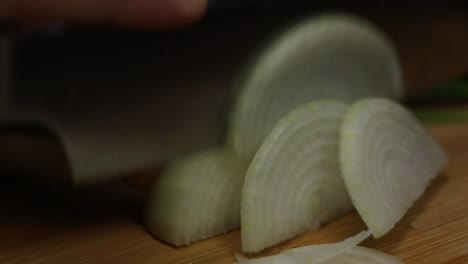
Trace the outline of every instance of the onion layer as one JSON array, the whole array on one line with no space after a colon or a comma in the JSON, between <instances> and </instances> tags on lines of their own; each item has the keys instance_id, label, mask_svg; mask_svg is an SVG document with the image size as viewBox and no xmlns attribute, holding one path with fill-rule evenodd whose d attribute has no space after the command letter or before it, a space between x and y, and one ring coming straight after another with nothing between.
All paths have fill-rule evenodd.
<instances>
[{"instance_id":1,"label":"onion layer","mask_svg":"<svg viewBox=\"0 0 468 264\"><path fill-rule=\"evenodd\" d=\"M331 244L322 244L306 246L291 249L277 255L253 259L250 259L238 262L244 264L318 264L328 260L332 260L337 256L353 248L370 236L370 231L363 231L358 234L343 241Z\"/></svg>"},{"instance_id":2,"label":"onion layer","mask_svg":"<svg viewBox=\"0 0 468 264\"><path fill-rule=\"evenodd\" d=\"M356 246L332 258L320 263L321 264L403 264L403 262L396 257L382 252L374 249L358 246Z\"/></svg>"}]
</instances>

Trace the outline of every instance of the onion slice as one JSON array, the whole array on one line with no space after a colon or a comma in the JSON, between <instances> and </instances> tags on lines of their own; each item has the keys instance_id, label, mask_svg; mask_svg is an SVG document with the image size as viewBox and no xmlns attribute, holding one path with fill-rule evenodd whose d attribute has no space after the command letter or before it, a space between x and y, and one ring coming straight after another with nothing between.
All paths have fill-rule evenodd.
<instances>
[{"instance_id":1,"label":"onion slice","mask_svg":"<svg viewBox=\"0 0 468 264\"><path fill-rule=\"evenodd\" d=\"M242 166L233 159L228 153L221 149L211 149L186 156L176 160L168 167L159 180L151 189L146 210L146 223L149 230L159 238L177 246L187 244L194 241L206 238L222 233L239 226L240 218L240 197L246 166Z\"/></svg>"},{"instance_id":2,"label":"onion slice","mask_svg":"<svg viewBox=\"0 0 468 264\"><path fill-rule=\"evenodd\" d=\"M323 15L307 20L292 27L277 38L255 60L239 80L239 94L231 114L229 127L228 142L240 158L250 161L267 135L279 120L296 107L317 99L330 98L350 102L362 97L377 96L399 98L403 96L401 69L394 49L383 33L367 21L349 15Z\"/></svg>"},{"instance_id":3,"label":"onion slice","mask_svg":"<svg viewBox=\"0 0 468 264\"><path fill-rule=\"evenodd\" d=\"M355 207L373 234L377 238L387 233L402 217L413 204L422 194L429 183L447 162L447 156L431 136L422 126L412 114L398 104L390 100L381 98L370 98L360 100L353 105L345 116L341 131L340 142L340 161L343 177L348 191Z\"/></svg>"},{"instance_id":4,"label":"onion slice","mask_svg":"<svg viewBox=\"0 0 468 264\"><path fill-rule=\"evenodd\" d=\"M242 248L244 252L256 252L302 233L319 228L321 224L352 210L352 205L340 174L338 154L339 129L348 105L337 101L323 100L310 103L296 109L278 122L266 139L255 156L247 172L242 192L241 215Z\"/></svg>"},{"instance_id":5,"label":"onion slice","mask_svg":"<svg viewBox=\"0 0 468 264\"><path fill-rule=\"evenodd\" d=\"M363 231L358 234L343 241L331 244L322 244L306 246L291 249L277 255L269 256L260 258L250 259L238 262L244 264L312 264L321 263L325 261L330 260L343 253L351 249L369 237L371 233L368 231Z\"/></svg>"},{"instance_id":6,"label":"onion slice","mask_svg":"<svg viewBox=\"0 0 468 264\"><path fill-rule=\"evenodd\" d=\"M356 246L334 257L319 263L322 264L402 264L402 261L396 257L382 252L377 250L360 246Z\"/></svg>"}]
</instances>

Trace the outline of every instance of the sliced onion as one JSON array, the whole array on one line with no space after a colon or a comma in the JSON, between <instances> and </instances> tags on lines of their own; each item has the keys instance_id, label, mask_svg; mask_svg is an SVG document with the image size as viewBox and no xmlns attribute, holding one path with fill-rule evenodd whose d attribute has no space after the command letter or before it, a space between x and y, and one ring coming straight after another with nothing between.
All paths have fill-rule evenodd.
<instances>
[{"instance_id":1,"label":"sliced onion","mask_svg":"<svg viewBox=\"0 0 468 264\"><path fill-rule=\"evenodd\" d=\"M370 231L362 231L362 232L341 242L330 244L322 244L299 247L288 250L280 254L276 255L253 259L250 259L238 262L244 264L317 264L333 258L353 248L370 236Z\"/></svg>"},{"instance_id":2,"label":"sliced onion","mask_svg":"<svg viewBox=\"0 0 468 264\"><path fill-rule=\"evenodd\" d=\"M402 261L396 257L382 252L377 250L360 246L356 246L332 258L320 263L321 264L402 264Z\"/></svg>"},{"instance_id":3,"label":"sliced onion","mask_svg":"<svg viewBox=\"0 0 468 264\"><path fill-rule=\"evenodd\" d=\"M168 168L155 186L151 189L146 212L146 223L150 231L159 238L175 245L182 245L222 233L239 226L240 218L240 197L246 166L242 166L233 159L231 155L220 149L213 149L186 156L174 161Z\"/></svg>"},{"instance_id":4,"label":"sliced onion","mask_svg":"<svg viewBox=\"0 0 468 264\"><path fill-rule=\"evenodd\" d=\"M426 130L422 126L408 111L398 104L387 99L374 98L357 101L346 114L341 132L340 147L340 162L345 183L354 205L365 222L376 238L386 234L402 217L413 204L422 194L429 183L447 162L447 156Z\"/></svg>"},{"instance_id":5,"label":"sliced onion","mask_svg":"<svg viewBox=\"0 0 468 264\"><path fill-rule=\"evenodd\" d=\"M349 102L362 97L375 96L398 98L403 95L401 71L396 53L382 32L369 23L356 17L343 15L324 15L311 19L292 27L274 41L254 62L239 83L240 92L231 115L228 142L239 157L248 160L252 158L266 136L280 119L293 109L310 101L325 98L332 98Z\"/></svg>"},{"instance_id":6,"label":"sliced onion","mask_svg":"<svg viewBox=\"0 0 468 264\"><path fill-rule=\"evenodd\" d=\"M321 224L351 210L352 206L340 174L338 154L339 129L344 115L348 107L345 103L324 100L310 103L295 110L279 121L268 136L256 154L247 172L242 193L241 220L242 232L242 248L244 252L256 252L302 233L319 228Z\"/></svg>"}]
</instances>

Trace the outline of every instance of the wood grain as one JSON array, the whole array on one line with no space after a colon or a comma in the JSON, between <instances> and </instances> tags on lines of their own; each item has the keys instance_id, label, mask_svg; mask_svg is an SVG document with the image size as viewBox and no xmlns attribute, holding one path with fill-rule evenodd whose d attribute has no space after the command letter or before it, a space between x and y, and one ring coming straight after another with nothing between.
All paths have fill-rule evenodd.
<instances>
[{"instance_id":1,"label":"wood grain","mask_svg":"<svg viewBox=\"0 0 468 264\"><path fill-rule=\"evenodd\" d=\"M88 203L67 198L61 194L41 194L40 186L30 186L19 184L2 188L0 238L0 263L152 263L209 264L233 263L233 253L240 250L240 235L238 230L185 247L176 248L152 238L145 230L138 218L139 207L115 199L110 203L98 203L95 197L89 197ZM441 174L430 186L425 194L395 228L386 236L378 240L370 239L364 242L365 246L379 249L399 257L406 263L468 263L468 125L434 125L430 128L435 137L443 144L450 157L450 162ZM356 233L366 227L355 212L326 225L318 231L307 233L283 244L265 251L262 255L273 254L292 247L311 244L337 242ZM101 186L91 190L81 190L87 194L95 192L102 192L102 188L110 189L116 186Z\"/></svg>"}]
</instances>

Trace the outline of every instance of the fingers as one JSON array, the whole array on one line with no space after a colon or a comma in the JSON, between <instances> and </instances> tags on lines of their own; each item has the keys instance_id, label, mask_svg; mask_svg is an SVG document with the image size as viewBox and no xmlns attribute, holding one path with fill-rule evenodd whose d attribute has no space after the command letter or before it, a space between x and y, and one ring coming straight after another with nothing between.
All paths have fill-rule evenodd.
<instances>
[{"instance_id":1,"label":"fingers","mask_svg":"<svg viewBox=\"0 0 468 264\"><path fill-rule=\"evenodd\" d=\"M143 27L150 27L165 28L184 25L191 23L199 19L204 14L208 0L137 0L120 0L120 5L116 10L112 19L114 23L132 26L133 25L137 25Z\"/></svg>"},{"instance_id":2,"label":"fingers","mask_svg":"<svg viewBox=\"0 0 468 264\"><path fill-rule=\"evenodd\" d=\"M185 25L193 22L197 20L204 14L208 0L0 0L0 20L24 23L76 22L83 23L109 23L124 26L153 29L159 29L175 27Z\"/></svg>"}]
</instances>

